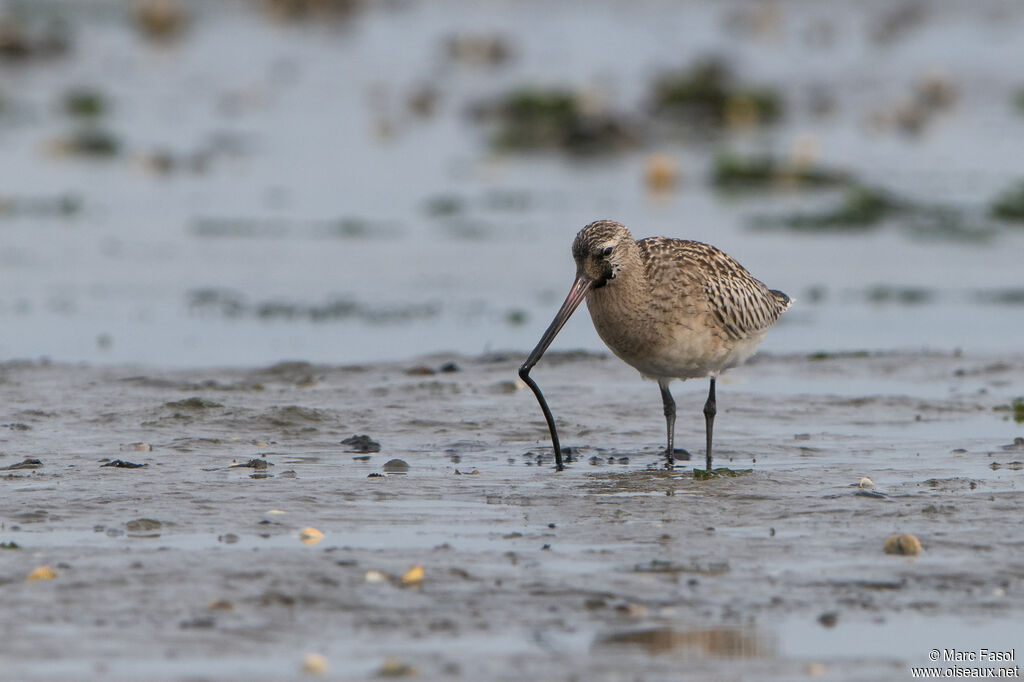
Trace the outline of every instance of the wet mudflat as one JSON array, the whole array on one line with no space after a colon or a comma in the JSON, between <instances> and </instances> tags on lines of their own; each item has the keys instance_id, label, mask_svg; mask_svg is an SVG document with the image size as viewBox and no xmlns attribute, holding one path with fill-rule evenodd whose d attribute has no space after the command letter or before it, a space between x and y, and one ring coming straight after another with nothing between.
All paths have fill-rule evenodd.
<instances>
[{"instance_id":1,"label":"wet mudflat","mask_svg":"<svg viewBox=\"0 0 1024 682\"><path fill-rule=\"evenodd\" d=\"M417 675L422 679L679 679L684 671L696 679L902 679L936 647L1020 647L1024 594L1023 414L1013 406L1024 380L1024 358L931 353L763 356L720 382L716 465L750 473L698 482L687 461L666 472L658 455L664 428L656 386L604 354L551 354L536 369L575 462L556 474L543 420L532 397L514 382L519 353L481 357L434 356L401 363L345 367L291 363L250 370L180 370L11 363L0 366L0 597L4 610L0 678L26 680L93 679L279 680L319 674L328 680ZM678 386L677 442L702 463L704 381ZM893 533L914 533L924 547L917 557L885 554L882 543ZM53 579L25 580L40 565L54 569Z\"/></svg>"}]
</instances>

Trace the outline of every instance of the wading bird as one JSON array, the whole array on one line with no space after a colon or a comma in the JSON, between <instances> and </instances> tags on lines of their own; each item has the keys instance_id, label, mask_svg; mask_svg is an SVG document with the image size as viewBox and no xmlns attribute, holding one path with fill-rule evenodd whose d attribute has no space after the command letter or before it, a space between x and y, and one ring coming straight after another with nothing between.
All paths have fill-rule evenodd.
<instances>
[{"instance_id":1,"label":"wading bird","mask_svg":"<svg viewBox=\"0 0 1024 682\"><path fill-rule=\"evenodd\" d=\"M567 297L535 348L519 370L519 376L536 395L550 430L558 471L564 468L554 419L538 386L528 374L584 298L597 333L612 352L647 378L656 380L661 391L667 430L666 461L670 467L674 462L674 431L676 406L669 389L670 380L710 377L709 395L703 409L706 426L706 472L712 472L712 434L716 407L715 384L718 374L747 360L782 313L788 309L793 301L781 291L769 289L730 256L713 246L701 242L660 237L635 240L625 226L609 219L588 224L577 234L571 250L578 270Z\"/></svg>"}]
</instances>

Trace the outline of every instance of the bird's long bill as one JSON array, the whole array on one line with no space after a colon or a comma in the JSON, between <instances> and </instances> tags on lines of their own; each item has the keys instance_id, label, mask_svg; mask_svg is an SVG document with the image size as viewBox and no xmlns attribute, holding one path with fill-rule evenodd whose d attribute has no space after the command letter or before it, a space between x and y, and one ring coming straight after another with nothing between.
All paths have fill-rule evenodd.
<instances>
[{"instance_id":1,"label":"bird's long bill","mask_svg":"<svg viewBox=\"0 0 1024 682\"><path fill-rule=\"evenodd\" d=\"M531 389L535 395L542 410L550 432L556 463L557 470L561 471L563 467L561 452L554 419L538 385L529 376L529 372L547 349L575 310L584 299L593 284L593 280L580 272L573 283L568 295L549 326L534 349L519 370L519 376Z\"/></svg>"},{"instance_id":2,"label":"bird's long bill","mask_svg":"<svg viewBox=\"0 0 1024 682\"><path fill-rule=\"evenodd\" d=\"M582 273L578 273L565 300L541 338L537 345L528 357L523 366L529 371L538 361L576 309L584 299L594 282L591 278Z\"/></svg>"}]
</instances>

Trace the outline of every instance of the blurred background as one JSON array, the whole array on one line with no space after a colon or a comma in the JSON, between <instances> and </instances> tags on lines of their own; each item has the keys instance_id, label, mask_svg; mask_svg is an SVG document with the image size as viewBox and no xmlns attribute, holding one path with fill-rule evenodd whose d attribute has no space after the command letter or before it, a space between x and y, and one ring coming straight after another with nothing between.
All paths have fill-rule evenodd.
<instances>
[{"instance_id":1,"label":"blurred background","mask_svg":"<svg viewBox=\"0 0 1024 682\"><path fill-rule=\"evenodd\" d=\"M0 357L171 366L246 365L296 359L338 364L407 358L438 351L530 350L574 278L570 244L578 228L597 218L620 219L639 237L663 235L710 241L798 301L761 348L778 352L932 348L984 352L1019 351L1024 329L1024 44L1024 5L1018 2L667 1L243 0L0 0ZM577 314L554 347L602 349L585 312Z\"/></svg>"}]
</instances>

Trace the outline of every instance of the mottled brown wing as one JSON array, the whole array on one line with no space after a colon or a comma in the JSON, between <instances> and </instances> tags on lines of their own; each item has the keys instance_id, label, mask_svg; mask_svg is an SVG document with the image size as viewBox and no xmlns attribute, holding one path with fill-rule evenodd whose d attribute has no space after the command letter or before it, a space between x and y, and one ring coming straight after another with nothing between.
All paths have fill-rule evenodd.
<instances>
[{"instance_id":1,"label":"mottled brown wing","mask_svg":"<svg viewBox=\"0 0 1024 682\"><path fill-rule=\"evenodd\" d=\"M708 312L728 336L737 340L751 337L771 327L791 304L791 299L781 291L772 290L755 278L733 258L715 247L701 242L657 237L640 240L638 244L651 282L678 297L701 295L705 298Z\"/></svg>"}]
</instances>

